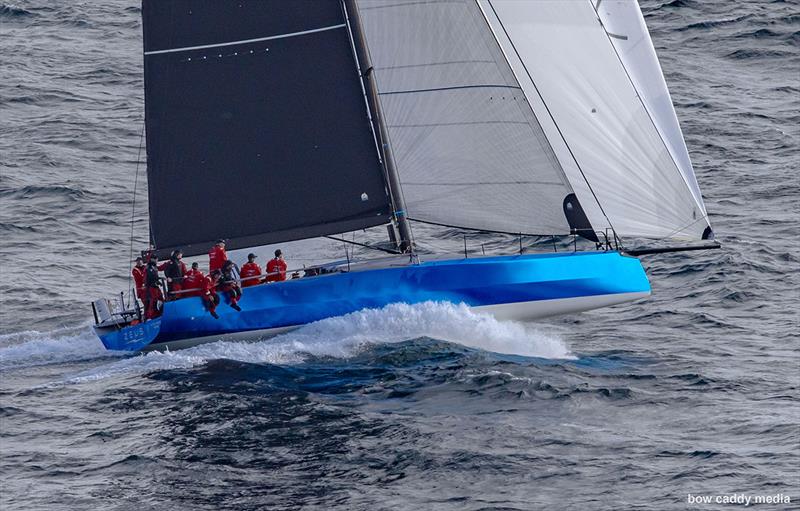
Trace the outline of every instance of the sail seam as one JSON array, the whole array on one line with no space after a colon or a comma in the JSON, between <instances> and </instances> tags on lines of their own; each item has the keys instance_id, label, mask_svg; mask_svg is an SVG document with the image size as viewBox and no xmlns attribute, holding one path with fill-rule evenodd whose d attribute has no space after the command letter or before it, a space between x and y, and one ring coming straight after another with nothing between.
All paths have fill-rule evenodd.
<instances>
[{"instance_id":1,"label":"sail seam","mask_svg":"<svg viewBox=\"0 0 800 511\"><path fill-rule=\"evenodd\" d=\"M440 3L448 3L459 4L463 2L460 0L421 0L413 2L407 2L391 4L382 5L378 5L360 8L360 9L365 11L368 10L382 9L400 7Z\"/></svg>"},{"instance_id":2,"label":"sail seam","mask_svg":"<svg viewBox=\"0 0 800 511\"><path fill-rule=\"evenodd\" d=\"M539 236L543 237L550 236L566 236L574 234L569 232L536 233L522 232L516 232L497 230L478 228L459 225L436 222L409 217L408 218L409 221L425 224L458 229L488 233L503 234L517 236Z\"/></svg>"},{"instance_id":3,"label":"sail seam","mask_svg":"<svg viewBox=\"0 0 800 511\"><path fill-rule=\"evenodd\" d=\"M267 41L288 38L337 29L346 27L345 23L314 29L259 38L249 39L203 45L176 48L160 50L148 51L143 52L145 56L160 54L172 53L212 48L229 46Z\"/></svg>"},{"instance_id":4,"label":"sail seam","mask_svg":"<svg viewBox=\"0 0 800 511\"><path fill-rule=\"evenodd\" d=\"M680 176L689 192L692 197L693 201L700 211L704 213L706 219L708 215L703 206L694 195L692 188L689 184L686 177L678 165L668 145L664 139L642 97L624 63L616 47L611 40L612 37L617 37L606 30L598 10L599 2L597 6L593 6L596 15L604 33L607 35L609 42L624 72L645 112L665 150L669 156L675 170ZM694 220L689 226L697 222Z\"/></svg>"},{"instance_id":5,"label":"sail seam","mask_svg":"<svg viewBox=\"0 0 800 511\"><path fill-rule=\"evenodd\" d=\"M480 125L499 124L522 125L528 125L529 123L522 121L466 121L464 122L436 123L414 124L405 124L387 125L391 128L410 128L431 127L454 126Z\"/></svg>"},{"instance_id":6,"label":"sail seam","mask_svg":"<svg viewBox=\"0 0 800 511\"><path fill-rule=\"evenodd\" d=\"M403 181L404 186L463 186L467 185L471 186L482 185L546 185L559 186L563 184L560 182L536 181L481 181L447 182L427 183L423 182Z\"/></svg>"},{"instance_id":7,"label":"sail seam","mask_svg":"<svg viewBox=\"0 0 800 511\"><path fill-rule=\"evenodd\" d=\"M379 92L378 95L388 95L412 93L431 92L465 89L482 88L501 88L521 90L521 88L517 86L506 85L502 84L479 84L477 85L467 85L446 87L422 89L407 90L393 91Z\"/></svg>"},{"instance_id":8,"label":"sail seam","mask_svg":"<svg viewBox=\"0 0 800 511\"><path fill-rule=\"evenodd\" d=\"M374 70L384 70L405 69L418 67L437 66L443 65L462 64L476 63L489 64L493 64L495 61L485 60L477 59L473 60L445 61L439 62L434 62L418 64L414 64L391 66L375 67Z\"/></svg>"}]
</instances>

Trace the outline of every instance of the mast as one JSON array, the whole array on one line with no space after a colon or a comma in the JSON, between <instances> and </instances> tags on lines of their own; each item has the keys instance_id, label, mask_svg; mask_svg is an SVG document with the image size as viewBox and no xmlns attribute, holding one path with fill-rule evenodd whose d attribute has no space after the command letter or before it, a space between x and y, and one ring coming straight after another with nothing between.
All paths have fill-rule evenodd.
<instances>
[{"instance_id":1,"label":"mast","mask_svg":"<svg viewBox=\"0 0 800 511\"><path fill-rule=\"evenodd\" d=\"M374 131L378 139L393 211L393 219L399 234L398 247L403 253L412 250L412 239L410 226L407 216L404 198L393 156L388 140L388 133L381 113L377 87L372 73L373 69L370 60L355 0L342 0L342 5L356 54L359 73L363 83ZM390 237L394 242L394 233L390 231Z\"/></svg>"}]
</instances>

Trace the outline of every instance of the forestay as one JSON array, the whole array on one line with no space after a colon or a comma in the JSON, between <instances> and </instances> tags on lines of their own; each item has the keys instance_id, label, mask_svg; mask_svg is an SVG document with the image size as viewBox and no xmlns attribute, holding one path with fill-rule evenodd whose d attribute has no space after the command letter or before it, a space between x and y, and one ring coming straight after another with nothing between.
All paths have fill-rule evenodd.
<instances>
[{"instance_id":1,"label":"forestay","mask_svg":"<svg viewBox=\"0 0 800 511\"><path fill-rule=\"evenodd\" d=\"M538 0L534 2L511 0L477 0L517 76L561 163L596 230L612 225L620 235L662 238L702 239L711 233L705 210L658 64L637 5L632 1L613 7L600 17L591 1ZM602 210L592 200L597 198Z\"/></svg>"},{"instance_id":2,"label":"forestay","mask_svg":"<svg viewBox=\"0 0 800 511\"><path fill-rule=\"evenodd\" d=\"M214 0L144 0L143 5L147 147L151 237L161 254L179 246L188 254L204 253L217 237L229 238L229 248L259 245L353 230L389 222L391 209L341 5L337 0L317 1L313 3L266 0L255 2L221 2Z\"/></svg>"},{"instance_id":3,"label":"forestay","mask_svg":"<svg viewBox=\"0 0 800 511\"><path fill-rule=\"evenodd\" d=\"M475 0L455 0L443 2L422 2L415 0L357 0L358 12L369 52L380 103L410 219L453 226L499 231L549 234L571 232L564 214L564 200L572 189L529 104Z\"/></svg>"}]
</instances>

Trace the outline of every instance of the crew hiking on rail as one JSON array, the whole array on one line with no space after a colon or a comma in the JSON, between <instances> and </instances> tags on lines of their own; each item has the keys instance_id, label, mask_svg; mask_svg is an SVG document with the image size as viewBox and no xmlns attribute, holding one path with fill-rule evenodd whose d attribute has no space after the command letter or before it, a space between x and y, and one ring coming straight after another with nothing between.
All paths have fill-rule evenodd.
<instances>
[{"instance_id":1,"label":"crew hiking on rail","mask_svg":"<svg viewBox=\"0 0 800 511\"><path fill-rule=\"evenodd\" d=\"M209 313L215 318L219 318L216 308L220 301L219 293L223 293L232 309L242 311L239 302L244 294L242 289L266 283L286 281L287 265L280 249L275 251L275 257L268 261L264 272L255 260L257 256L253 253L248 254L246 263L240 268L232 261L228 259L225 239L218 239L209 251L209 275L203 273L195 261L188 270L182 259L183 255L181 250L177 249L172 252L169 259L159 264L154 247L150 247L137 257L131 272L137 298L141 301L144 307L144 318L148 320L158 317L162 314L164 302L189 297L200 297ZM166 285L167 297L163 294L161 286L162 282L159 272L163 272Z\"/></svg>"}]
</instances>

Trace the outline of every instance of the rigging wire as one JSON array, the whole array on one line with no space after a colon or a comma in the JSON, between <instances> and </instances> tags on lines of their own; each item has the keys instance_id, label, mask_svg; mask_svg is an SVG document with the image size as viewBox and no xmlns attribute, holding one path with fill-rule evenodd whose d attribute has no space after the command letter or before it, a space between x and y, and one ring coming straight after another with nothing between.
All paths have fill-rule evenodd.
<instances>
[{"instance_id":1,"label":"rigging wire","mask_svg":"<svg viewBox=\"0 0 800 511\"><path fill-rule=\"evenodd\" d=\"M327 238L335 241L339 241L374 250L388 253L396 255L402 254L399 251L357 242L354 240L348 240L344 238L340 238L333 236L324 236Z\"/></svg>"},{"instance_id":2,"label":"rigging wire","mask_svg":"<svg viewBox=\"0 0 800 511\"><path fill-rule=\"evenodd\" d=\"M143 141L145 126L145 124L142 120L142 126L140 132L140 138L137 155L135 177L133 191L133 196L131 216L131 232L130 239L129 262L128 282L129 286L128 293L129 294L128 299L129 305L133 300L133 284L132 279L133 259L134 237L135 208L136 204L136 196L138 184L139 169L141 161L141 153L143 145Z\"/></svg>"}]
</instances>

